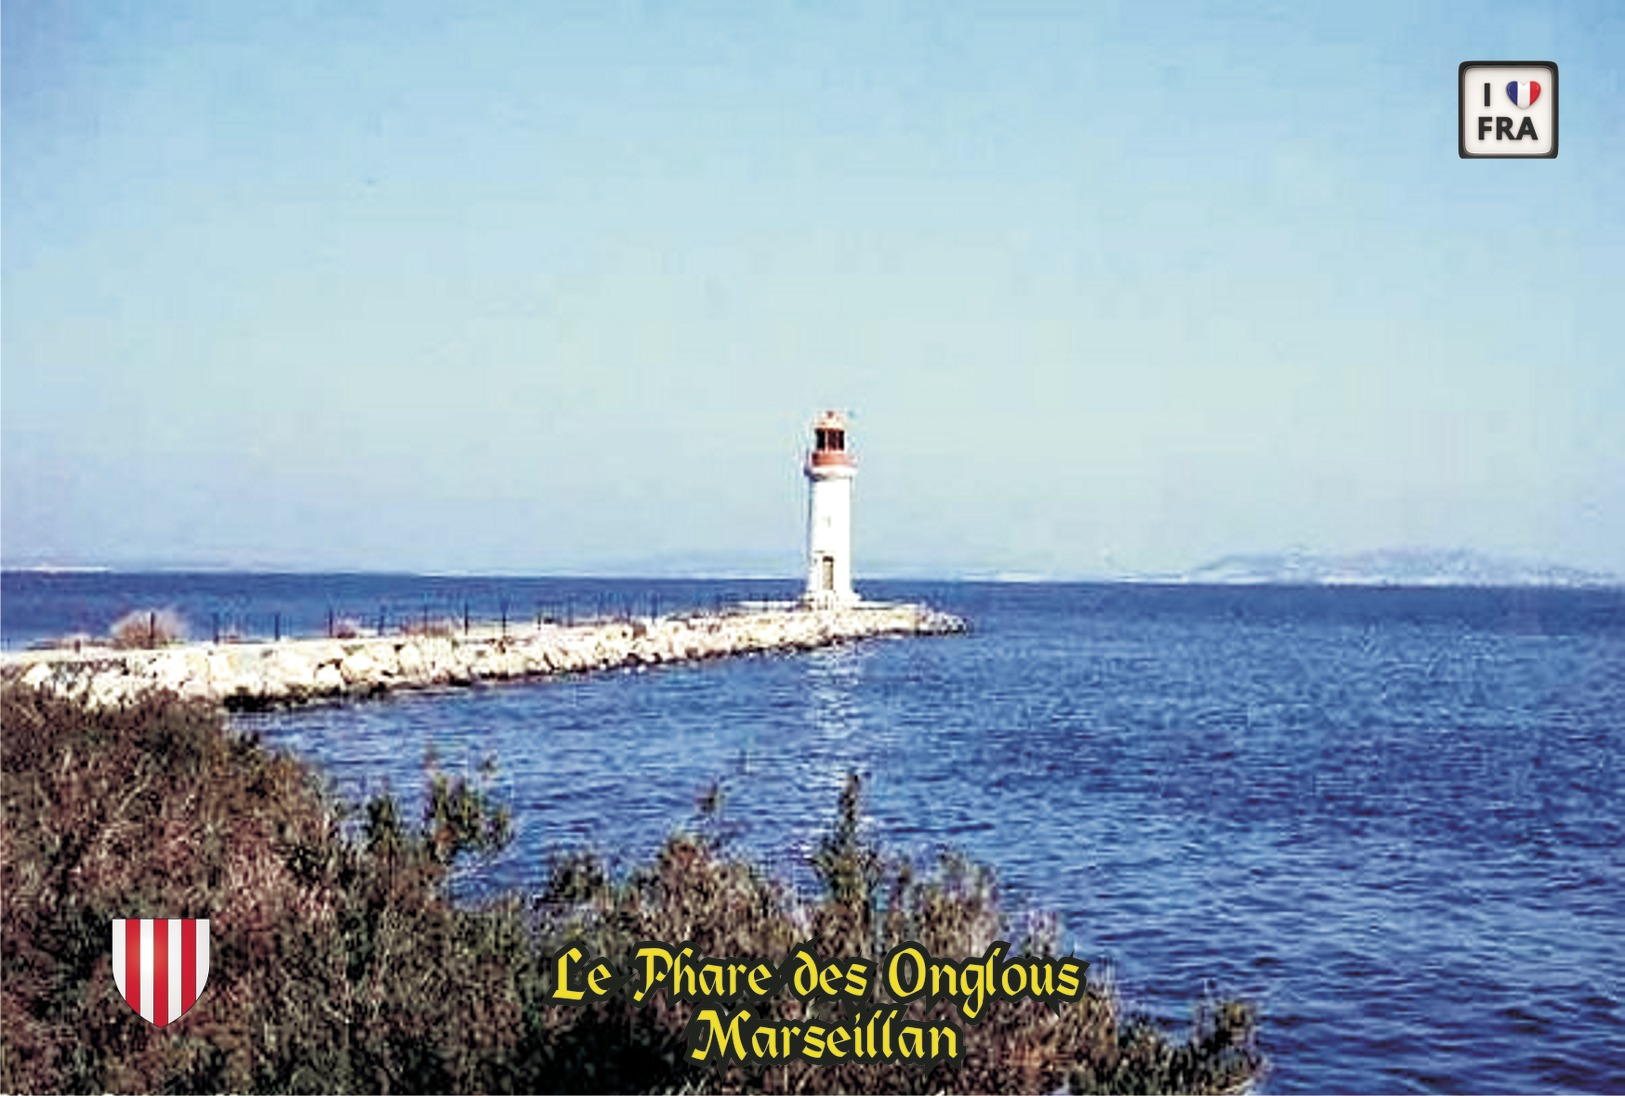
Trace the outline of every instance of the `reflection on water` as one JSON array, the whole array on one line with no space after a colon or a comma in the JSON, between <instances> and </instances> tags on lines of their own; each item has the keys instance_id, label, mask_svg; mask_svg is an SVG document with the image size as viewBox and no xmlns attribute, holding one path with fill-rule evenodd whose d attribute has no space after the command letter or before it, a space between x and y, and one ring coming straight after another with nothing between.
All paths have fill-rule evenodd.
<instances>
[{"instance_id":1,"label":"reflection on water","mask_svg":"<svg viewBox=\"0 0 1625 1096\"><path fill-rule=\"evenodd\" d=\"M823 745L833 748L860 731L857 691L862 681L864 650L856 645L820 649L809 653L801 662L806 671L807 722Z\"/></svg>"}]
</instances>

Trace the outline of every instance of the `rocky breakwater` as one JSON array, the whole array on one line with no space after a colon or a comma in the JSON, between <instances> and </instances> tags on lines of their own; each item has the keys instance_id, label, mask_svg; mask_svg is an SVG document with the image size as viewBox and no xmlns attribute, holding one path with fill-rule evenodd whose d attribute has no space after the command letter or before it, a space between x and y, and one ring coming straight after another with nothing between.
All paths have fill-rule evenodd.
<instances>
[{"instance_id":1,"label":"rocky breakwater","mask_svg":"<svg viewBox=\"0 0 1625 1096\"><path fill-rule=\"evenodd\" d=\"M445 636L381 635L342 640L307 639L258 644L190 644L151 650L97 648L9 653L0 669L5 679L79 698L94 707L116 706L149 691L163 690L239 708L255 708L388 692L624 668L764 652L810 649L871 637L946 634L966 630L962 619L917 605L863 605L839 610L779 609L597 622L570 626L548 624L517 630L483 627Z\"/></svg>"}]
</instances>

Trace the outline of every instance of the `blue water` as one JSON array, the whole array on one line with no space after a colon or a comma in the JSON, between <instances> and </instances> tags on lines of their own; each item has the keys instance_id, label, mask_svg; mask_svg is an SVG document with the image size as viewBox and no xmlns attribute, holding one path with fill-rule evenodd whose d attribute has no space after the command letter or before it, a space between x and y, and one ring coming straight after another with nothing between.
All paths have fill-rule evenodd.
<instances>
[{"instance_id":1,"label":"blue water","mask_svg":"<svg viewBox=\"0 0 1625 1096\"><path fill-rule=\"evenodd\" d=\"M707 609L741 600L785 598L799 593L799 583L767 580L584 579L343 574L138 573L0 571L0 645L12 650L71 634L107 635L111 625L127 613L169 608L179 615L191 639L269 640L277 636L319 636L346 620L366 629L394 630L419 621L498 621L505 618L517 627L541 617L562 620Z\"/></svg>"},{"instance_id":2,"label":"blue water","mask_svg":"<svg viewBox=\"0 0 1625 1096\"><path fill-rule=\"evenodd\" d=\"M880 584L865 589L880 597L925 597L972 620L972 634L439 694L250 717L243 722L321 762L345 791L417 790L428 741L454 766L490 751L502 761L496 790L516 811L517 842L477 883L534 879L549 848L593 846L625 861L648 854L671 826L693 818L695 791L721 777L736 841L804 881L798 861L827 823L845 770L868 773L873 831L894 847L922 858L948 842L999 868L1012 906L1057 910L1080 953L1111 969L1130 1003L1178 1025L1205 991L1252 996L1261 1004L1269 1091L1604 1091L1625 1088L1625 595L1617 591L1513 591ZM132 603L165 594L184 608L235 588L246 606L281 597L298 620L319 629L331 599L461 597L449 580L152 576L136 596L129 576L72 576L86 620L115 588ZM63 628L34 576L5 576L3 611L7 642ZM646 597L657 584L533 581L527 598ZM788 593L782 584L663 584L670 602Z\"/></svg>"}]
</instances>

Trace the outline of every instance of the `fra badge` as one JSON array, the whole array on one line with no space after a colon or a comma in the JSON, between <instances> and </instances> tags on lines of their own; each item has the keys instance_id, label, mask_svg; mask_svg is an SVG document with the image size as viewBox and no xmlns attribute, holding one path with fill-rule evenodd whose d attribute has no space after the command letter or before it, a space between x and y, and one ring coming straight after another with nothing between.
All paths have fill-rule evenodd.
<instances>
[{"instance_id":1,"label":"fra badge","mask_svg":"<svg viewBox=\"0 0 1625 1096\"><path fill-rule=\"evenodd\" d=\"M1471 61L1460 64L1458 80L1459 108L1459 155L1463 158L1556 158L1558 151L1558 70L1555 62L1505 62Z\"/></svg>"}]
</instances>

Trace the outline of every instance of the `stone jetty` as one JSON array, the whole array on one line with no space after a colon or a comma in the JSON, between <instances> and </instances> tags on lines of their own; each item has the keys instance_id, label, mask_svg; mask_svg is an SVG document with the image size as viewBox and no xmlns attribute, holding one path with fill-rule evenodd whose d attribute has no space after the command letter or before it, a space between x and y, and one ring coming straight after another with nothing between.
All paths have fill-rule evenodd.
<instances>
[{"instance_id":1,"label":"stone jetty","mask_svg":"<svg viewBox=\"0 0 1625 1096\"><path fill-rule=\"evenodd\" d=\"M82 700L92 707L116 706L150 691L164 690L237 708L258 708L391 692L628 668L756 653L812 649L870 637L947 634L966 630L963 620L916 604L860 604L838 609L768 608L563 625L546 623L516 628L480 626L446 635L389 634L343 639L293 639L270 643L189 644L132 650L85 646L77 650L36 650L5 654L0 677Z\"/></svg>"}]
</instances>

